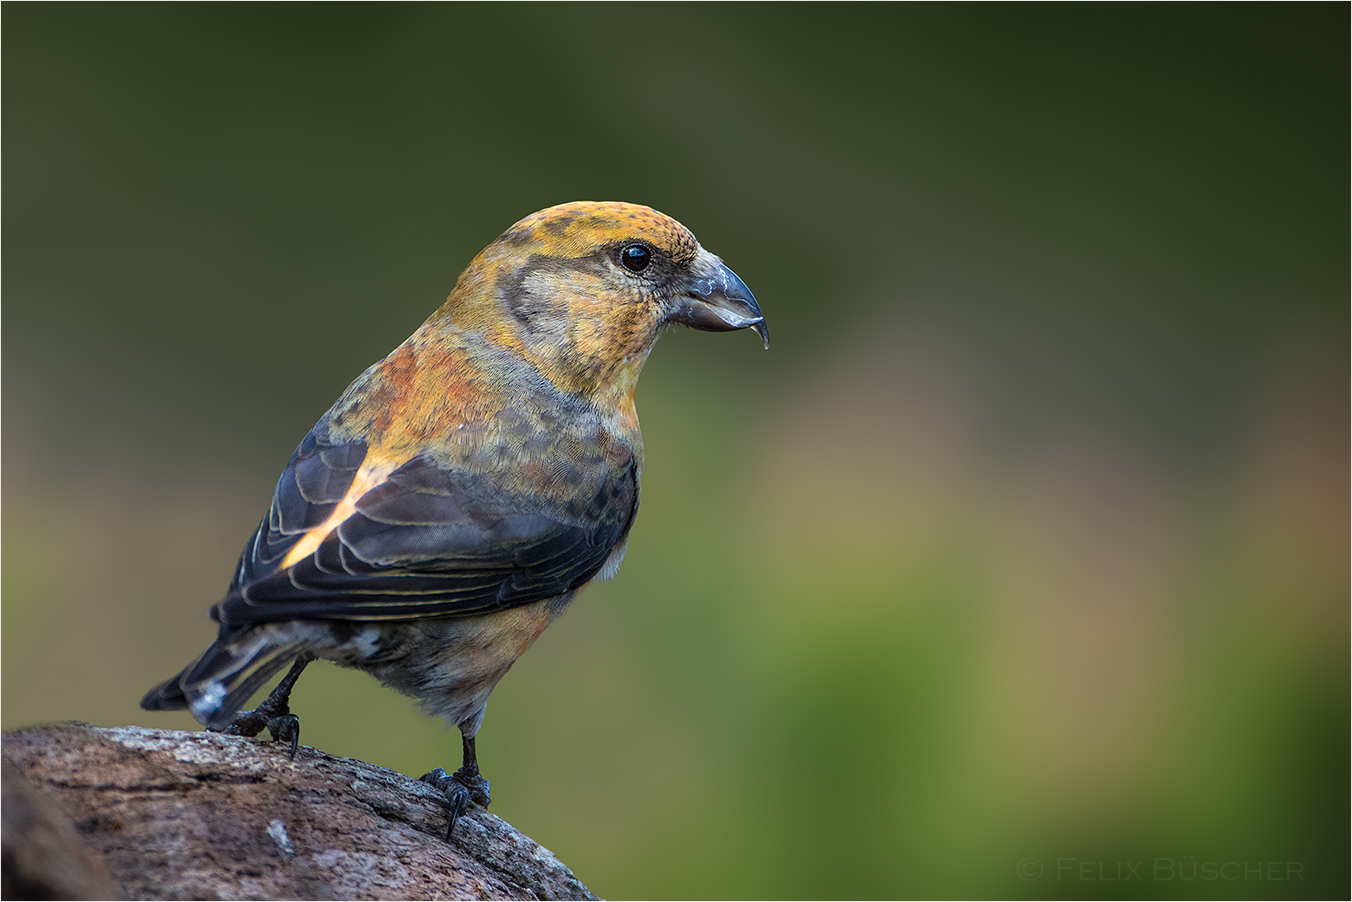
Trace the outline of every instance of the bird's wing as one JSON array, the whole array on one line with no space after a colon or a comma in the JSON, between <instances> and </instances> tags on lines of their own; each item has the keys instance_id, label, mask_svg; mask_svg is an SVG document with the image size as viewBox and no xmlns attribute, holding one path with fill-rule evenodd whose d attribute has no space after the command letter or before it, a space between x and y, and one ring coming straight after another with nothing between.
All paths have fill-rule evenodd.
<instances>
[{"instance_id":1,"label":"bird's wing","mask_svg":"<svg viewBox=\"0 0 1352 902\"><path fill-rule=\"evenodd\" d=\"M228 595L212 612L225 625L301 619L382 620L483 613L549 598L578 588L594 577L626 534L637 506L637 478L632 456L626 466L605 466L560 498L510 485L508 480L415 457L394 468L371 468L365 442L329 443L312 431L293 455L277 486L270 511L247 546Z\"/></svg>"}]
</instances>

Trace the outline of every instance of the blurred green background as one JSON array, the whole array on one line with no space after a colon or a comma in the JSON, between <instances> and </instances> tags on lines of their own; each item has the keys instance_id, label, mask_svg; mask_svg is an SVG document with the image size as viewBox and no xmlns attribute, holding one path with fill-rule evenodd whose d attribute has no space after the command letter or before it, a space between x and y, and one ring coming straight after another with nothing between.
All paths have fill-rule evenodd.
<instances>
[{"instance_id":1,"label":"blurred green background","mask_svg":"<svg viewBox=\"0 0 1352 902\"><path fill-rule=\"evenodd\" d=\"M141 693L189 662L215 634L207 618L295 443L357 373L392 349L440 303L471 256L524 214L574 198L646 202L682 220L753 287L773 327L769 353L748 335L669 334L652 355L638 395L648 449L644 504L621 577L590 590L498 687L478 744L497 812L554 851L599 895L615 897L1342 897L1349 891L1348 9L1346 5L436 6L6 5L4 11L3 726L64 719L192 728L189 716L140 712ZM459 739L366 676L322 665L308 671L295 696L307 744L416 775L458 761ZM1241 880L1204 879L1203 862L1249 864Z\"/></svg>"}]
</instances>

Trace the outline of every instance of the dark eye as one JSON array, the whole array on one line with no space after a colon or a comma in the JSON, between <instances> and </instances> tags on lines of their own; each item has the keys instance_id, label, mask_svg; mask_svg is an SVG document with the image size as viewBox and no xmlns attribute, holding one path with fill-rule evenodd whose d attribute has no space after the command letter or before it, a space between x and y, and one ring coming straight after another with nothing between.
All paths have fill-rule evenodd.
<instances>
[{"instance_id":1,"label":"dark eye","mask_svg":"<svg viewBox=\"0 0 1352 902\"><path fill-rule=\"evenodd\" d=\"M625 268L635 273L642 272L650 265L652 254L648 248L640 244L634 244L623 248L620 253L620 259Z\"/></svg>"}]
</instances>

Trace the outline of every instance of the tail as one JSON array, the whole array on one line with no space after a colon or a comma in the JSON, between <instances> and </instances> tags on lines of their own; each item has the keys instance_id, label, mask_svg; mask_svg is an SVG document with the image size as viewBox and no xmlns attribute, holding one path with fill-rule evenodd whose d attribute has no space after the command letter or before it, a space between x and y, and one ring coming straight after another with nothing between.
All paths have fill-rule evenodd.
<instances>
[{"instance_id":1,"label":"tail","mask_svg":"<svg viewBox=\"0 0 1352 902\"><path fill-rule=\"evenodd\" d=\"M197 721L211 730L220 730L230 723L249 698L277 672L288 665L307 648L307 643L292 641L265 628L254 628L227 637L224 627L221 635L196 661L175 677L152 689L141 701L141 708L154 711L189 709Z\"/></svg>"}]
</instances>

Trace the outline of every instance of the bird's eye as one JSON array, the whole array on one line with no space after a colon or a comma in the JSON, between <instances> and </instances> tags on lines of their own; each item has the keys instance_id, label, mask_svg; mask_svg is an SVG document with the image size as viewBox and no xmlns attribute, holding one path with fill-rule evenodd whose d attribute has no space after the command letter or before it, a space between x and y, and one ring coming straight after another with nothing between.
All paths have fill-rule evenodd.
<instances>
[{"instance_id":1,"label":"bird's eye","mask_svg":"<svg viewBox=\"0 0 1352 902\"><path fill-rule=\"evenodd\" d=\"M642 272L650 265L652 254L648 248L640 244L633 244L622 249L620 253L620 259L625 268L635 273Z\"/></svg>"}]
</instances>

